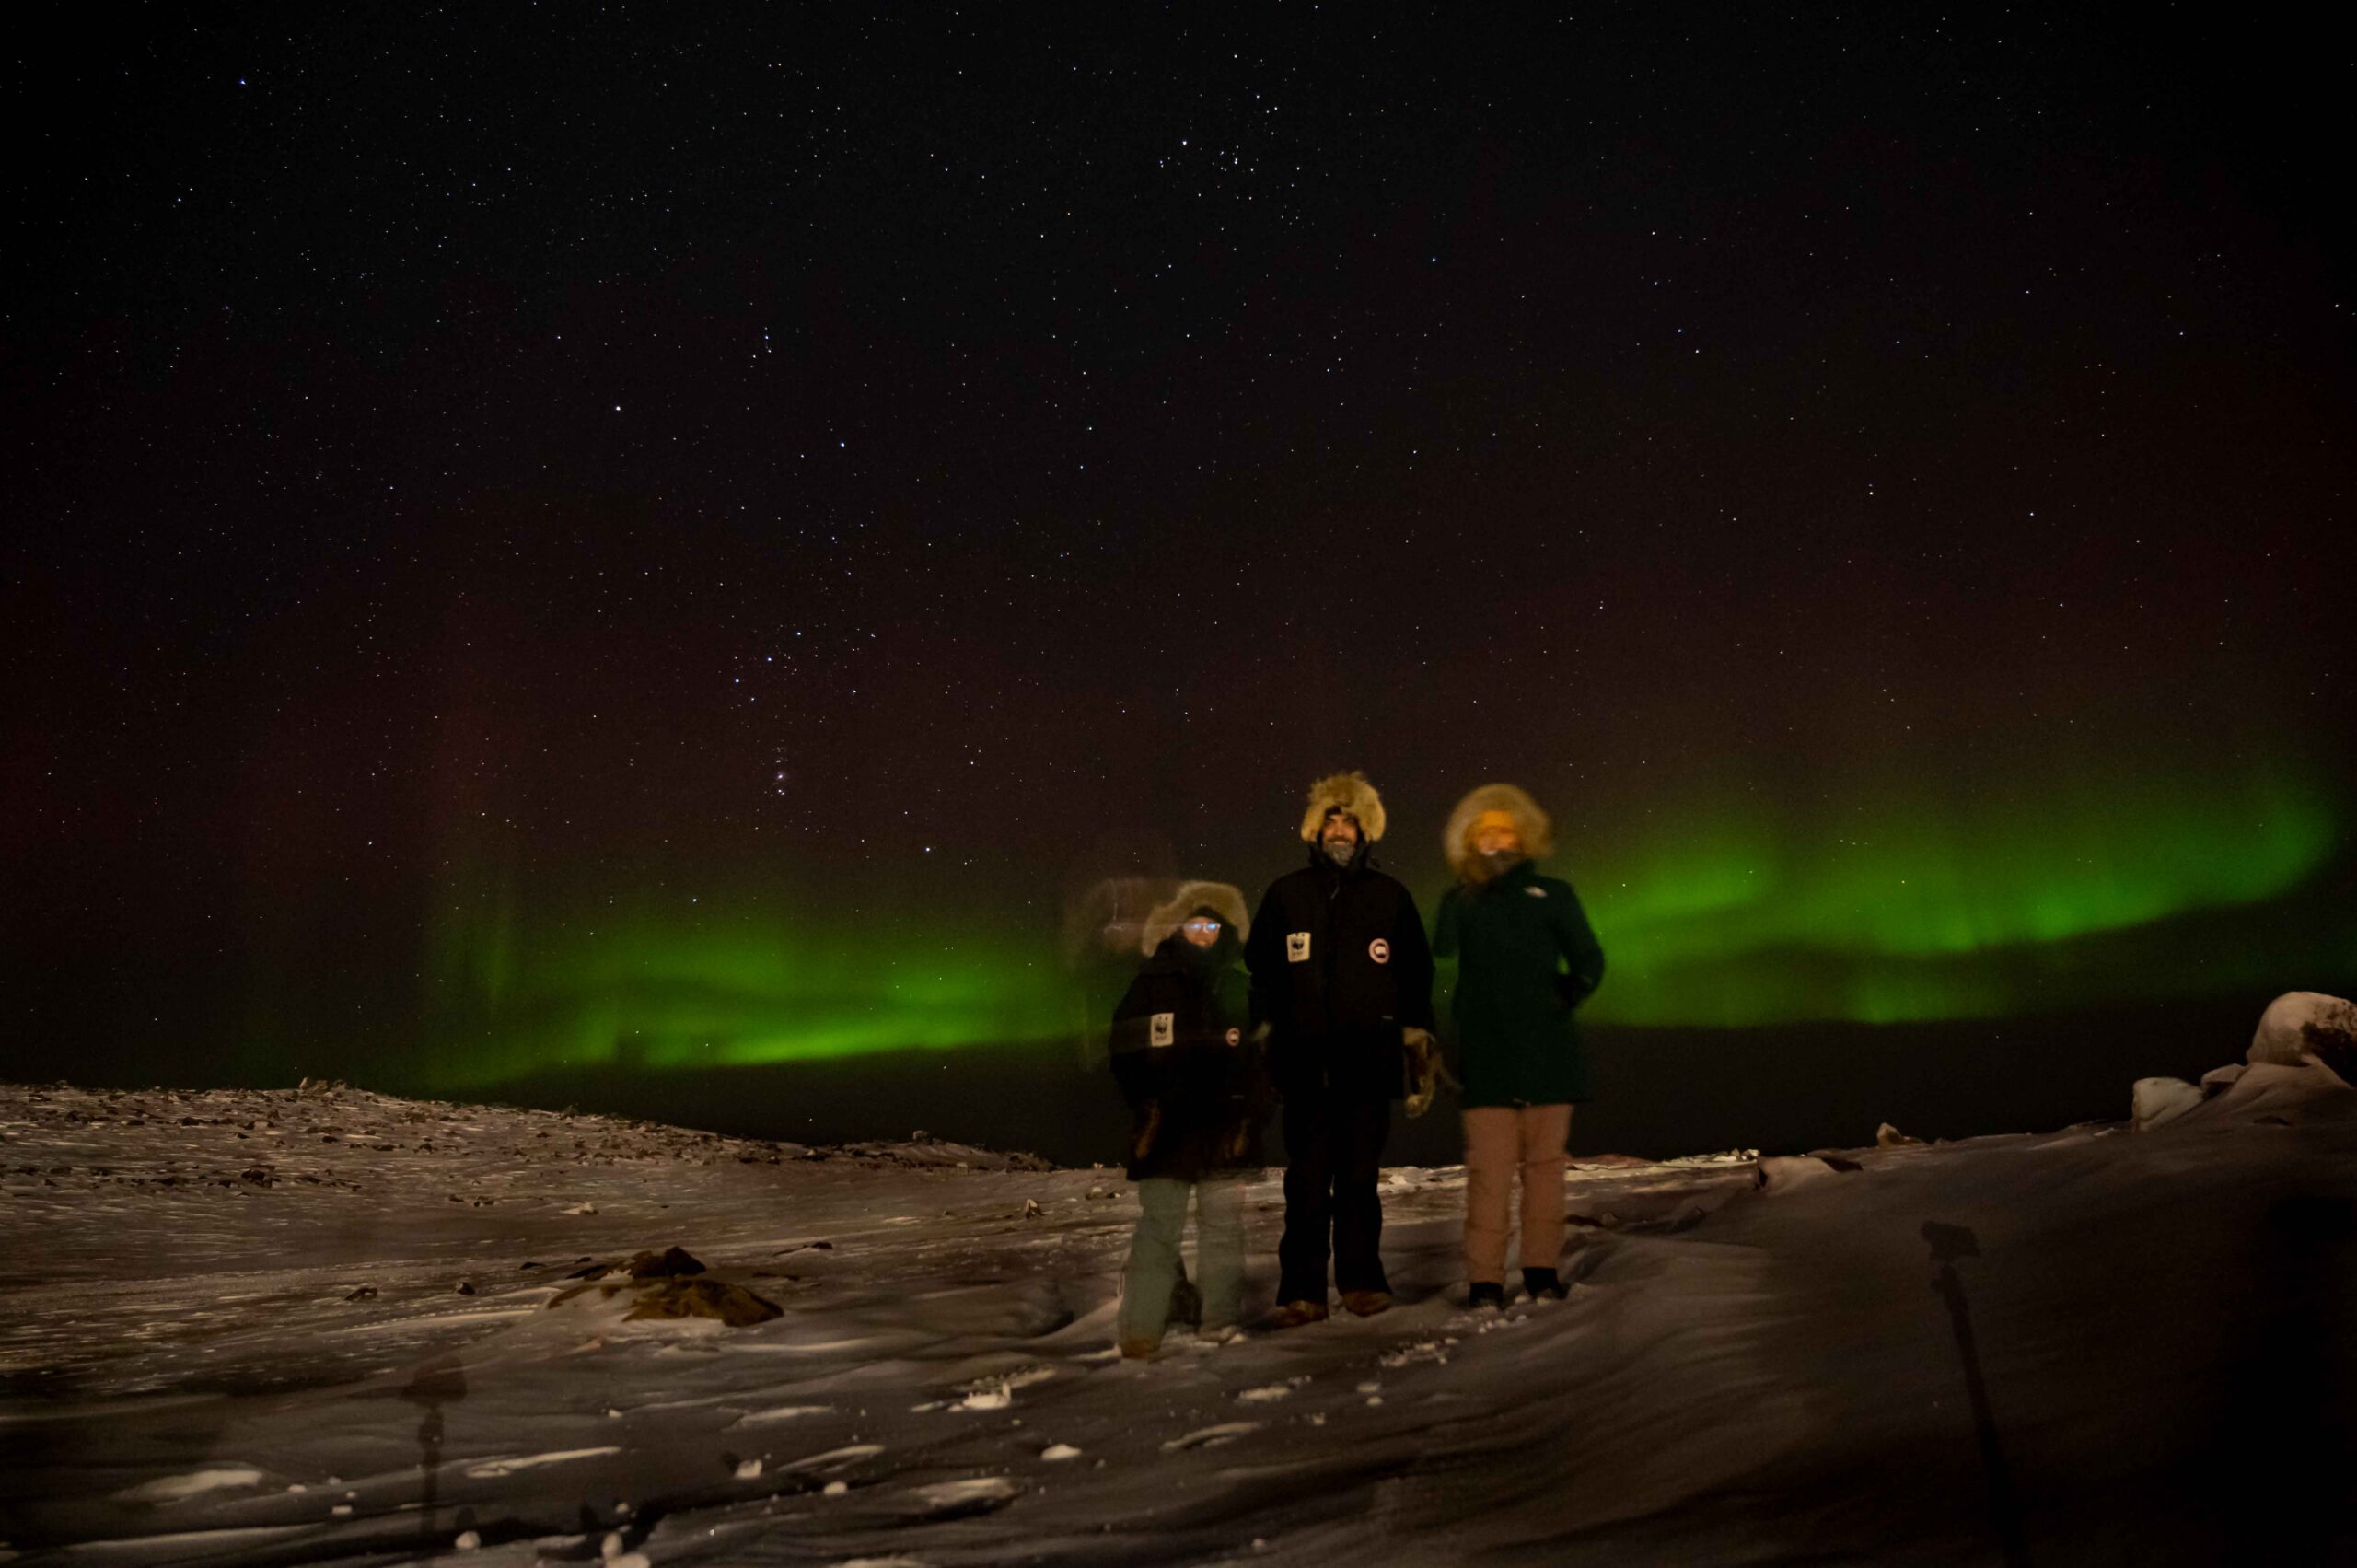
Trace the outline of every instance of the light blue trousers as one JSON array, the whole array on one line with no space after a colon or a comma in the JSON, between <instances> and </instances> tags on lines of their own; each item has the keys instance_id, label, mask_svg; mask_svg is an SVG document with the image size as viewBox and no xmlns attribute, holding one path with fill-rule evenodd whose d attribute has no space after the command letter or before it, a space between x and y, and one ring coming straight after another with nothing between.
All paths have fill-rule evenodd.
<instances>
[{"instance_id":1,"label":"light blue trousers","mask_svg":"<svg viewBox=\"0 0 2357 1568\"><path fill-rule=\"evenodd\" d=\"M1203 1327L1208 1330L1235 1326L1241 1317L1243 1275L1243 1182L1240 1177L1217 1177L1193 1184L1175 1178L1149 1178L1137 1182L1141 1211L1123 1275L1119 1332L1121 1342L1159 1341L1167 1326L1173 1289L1180 1274L1180 1248L1190 1191L1195 1197L1198 1234L1198 1281L1202 1294Z\"/></svg>"}]
</instances>

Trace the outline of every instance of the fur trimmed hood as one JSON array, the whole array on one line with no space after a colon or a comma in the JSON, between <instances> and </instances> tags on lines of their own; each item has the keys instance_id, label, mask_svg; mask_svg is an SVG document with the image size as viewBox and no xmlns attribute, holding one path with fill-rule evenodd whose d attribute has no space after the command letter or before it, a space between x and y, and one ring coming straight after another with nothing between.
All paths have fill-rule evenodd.
<instances>
[{"instance_id":1,"label":"fur trimmed hood","mask_svg":"<svg viewBox=\"0 0 2357 1568\"><path fill-rule=\"evenodd\" d=\"M1238 889L1231 885L1207 881L1193 881L1182 884L1176 894L1151 912L1142 926L1140 952L1151 957L1197 908L1209 908L1219 914L1237 946L1248 936L1249 925L1244 897Z\"/></svg>"},{"instance_id":2,"label":"fur trimmed hood","mask_svg":"<svg viewBox=\"0 0 2357 1568\"><path fill-rule=\"evenodd\" d=\"M1322 777L1311 786L1300 830L1301 840L1315 843L1328 812L1337 809L1357 820L1364 842L1370 844L1383 838L1387 819L1380 796L1362 772L1354 771Z\"/></svg>"},{"instance_id":3,"label":"fur trimmed hood","mask_svg":"<svg viewBox=\"0 0 2357 1568\"><path fill-rule=\"evenodd\" d=\"M1535 862L1552 853L1551 821L1527 792L1511 784L1492 783L1477 787L1463 797L1452 811L1443 834L1444 851L1453 870L1463 882L1482 881L1480 860L1469 842L1474 826L1483 814L1494 811L1511 816L1522 839L1525 857Z\"/></svg>"}]
</instances>

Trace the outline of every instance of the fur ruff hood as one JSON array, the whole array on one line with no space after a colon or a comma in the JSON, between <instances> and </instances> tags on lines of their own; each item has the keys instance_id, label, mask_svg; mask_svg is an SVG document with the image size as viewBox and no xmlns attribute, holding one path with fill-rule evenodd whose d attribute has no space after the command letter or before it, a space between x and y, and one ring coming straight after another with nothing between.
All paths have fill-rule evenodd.
<instances>
[{"instance_id":1,"label":"fur ruff hood","mask_svg":"<svg viewBox=\"0 0 2357 1568\"><path fill-rule=\"evenodd\" d=\"M1220 915L1236 943L1240 946L1248 935L1249 924L1243 895L1235 886L1207 881L1193 881L1182 884L1175 895L1152 912L1142 927L1140 952L1151 957L1197 908L1210 908Z\"/></svg>"},{"instance_id":2,"label":"fur ruff hood","mask_svg":"<svg viewBox=\"0 0 2357 1568\"><path fill-rule=\"evenodd\" d=\"M1451 813L1443 835L1444 851L1453 870L1463 882L1476 883L1486 879L1486 869L1470 842L1473 826L1485 812L1498 811L1512 816L1522 839L1525 858L1536 862L1552 853L1551 821L1525 790L1510 784L1494 783L1479 786L1463 797Z\"/></svg>"},{"instance_id":3,"label":"fur ruff hood","mask_svg":"<svg viewBox=\"0 0 2357 1568\"><path fill-rule=\"evenodd\" d=\"M1315 843L1329 810L1339 810L1357 820L1364 844L1371 844L1384 837L1387 818L1379 794L1361 772L1353 771L1322 777L1311 786L1300 830L1301 840Z\"/></svg>"}]
</instances>

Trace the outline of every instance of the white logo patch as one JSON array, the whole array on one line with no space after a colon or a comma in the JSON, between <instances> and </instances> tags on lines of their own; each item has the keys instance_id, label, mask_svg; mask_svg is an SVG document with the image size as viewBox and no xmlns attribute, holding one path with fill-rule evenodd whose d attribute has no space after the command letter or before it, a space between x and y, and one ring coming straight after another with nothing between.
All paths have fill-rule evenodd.
<instances>
[{"instance_id":1,"label":"white logo patch","mask_svg":"<svg viewBox=\"0 0 2357 1568\"><path fill-rule=\"evenodd\" d=\"M1288 961L1295 963L1305 962L1308 959L1310 952L1311 933L1305 931L1288 933L1286 936L1286 951Z\"/></svg>"},{"instance_id":2,"label":"white logo patch","mask_svg":"<svg viewBox=\"0 0 2357 1568\"><path fill-rule=\"evenodd\" d=\"M1239 1045L1241 1039L1241 1032L1239 1028L1232 1027L1225 1031L1225 1040L1226 1045L1233 1047Z\"/></svg>"},{"instance_id":3,"label":"white logo patch","mask_svg":"<svg viewBox=\"0 0 2357 1568\"><path fill-rule=\"evenodd\" d=\"M1547 892L1543 888L1534 885L1525 887L1524 890L1527 896L1543 899L1547 897Z\"/></svg>"},{"instance_id":4,"label":"white logo patch","mask_svg":"<svg viewBox=\"0 0 2357 1568\"><path fill-rule=\"evenodd\" d=\"M1387 939L1377 938L1370 943L1368 949L1369 958L1378 965L1387 964L1390 956L1390 949Z\"/></svg>"},{"instance_id":5,"label":"white logo patch","mask_svg":"<svg viewBox=\"0 0 2357 1568\"><path fill-rule=\"evenodd\" d=\"M1175 1039L1175 1012L1162 1012L1152 1015L1150 1029L1150 1044L1155 1047L1169 1046Z\"/></svg>"}]
</instances>

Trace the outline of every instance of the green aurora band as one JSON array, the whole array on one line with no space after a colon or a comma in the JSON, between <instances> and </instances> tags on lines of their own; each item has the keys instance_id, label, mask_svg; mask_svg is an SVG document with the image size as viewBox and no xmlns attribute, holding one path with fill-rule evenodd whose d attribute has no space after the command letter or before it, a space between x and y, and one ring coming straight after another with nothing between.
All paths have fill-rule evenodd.
<instances>
[{"instance_id":1,"label":"green aurora band","mask_svg":"<svg viewBox=\"0 0 2357 1568\"><path fill-rule=\"evenodd\" d=\"M573 935L561 932L453 951L464 966L456 1004L442 1000L432 1077L440 1089L475 1088L555 1067L708 1068L1028 1041L1069 1035L1077 1026L1073 988L1049 944L955 938L903 943L888 954L856 931L801 932L772 917L719 912L691 924L646 912Z\"/></svg>"},{"instance_id":2,"label":"green aurora band","mask_svg":"<svg viewBox=\"0 0 2357 1568\"><path fill-rule=\"evenodd\" d=\"M1609 975L1586 1015L1600 1024L1741 1028L1816 1020L1890 1023L1994 1017L2304 984L2351 970L2357 931L2334 900L2327 921L2293 895L2341 855L2344 838L2328 792L2274 779L2211 787L2087 781L2032 796L1932 801L1918 790L1803 823L1779 817L1757 796L1661 804L1636 822L1589 827L1557 859L1579 886L1610 958ZM755 900L706 900L695 914L601 905L598 921L524 919L513 889L456 900L435 934L426 1000L430 1079L438 1089L473 1089L556 1068L683 1070L1078 1039L1091 1028L1092 1008L1057 955L1052 935L932 932L872 912L808 929Z\"/></svg>"},{"instance_id":3,"label":"green aurora band","mask_svg":"<svg viewBox=\"0 0 2357 1568\"><path fill-rule=\"evenodd\" d=\"M1676 812L1674 828L1600 842L1578 882L1611 958L1608 981L1587 1011L1598 1023L1731 1027L1819 1020L1891 1023L1991 1017L2293 983L2305 963L2348 968L2348 922L2330 931L2263 912L2334 861L2343 835L2325 792L2268 780L2202 791L2124 781L2050 788L2034 799L1985 796L1928 808L1919 800L1849 811L1839 823L1794 831L1744 799Z\"/></svg>"}]
</instances>

